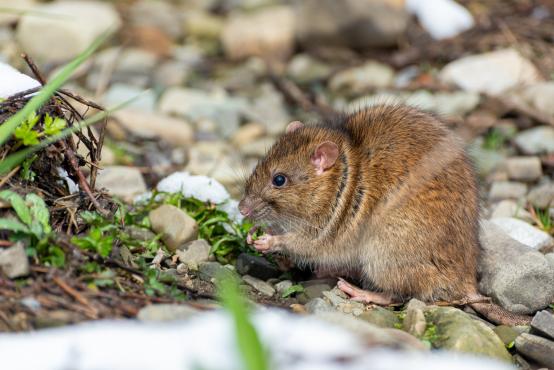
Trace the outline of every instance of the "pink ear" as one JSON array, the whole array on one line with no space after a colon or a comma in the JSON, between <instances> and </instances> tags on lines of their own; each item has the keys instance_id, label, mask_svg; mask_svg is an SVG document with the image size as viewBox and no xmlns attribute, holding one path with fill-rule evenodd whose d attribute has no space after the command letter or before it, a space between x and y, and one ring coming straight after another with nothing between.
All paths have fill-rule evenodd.
<instances>
[{"instance_id":1,"label":"pink ear","mask_svg":"<svg viewBox=\"0 0 554 370\"><path fill-rule=\"evenodd\" d=\"M289 123L286 128L286 133L294 132L295 131L300 128L304 127L304 125L302 122L298 121L293 121Z\"/></svg>"},{"instance_id":2,"label":"pink ear","mask_svg":"<svg viewBox=\"0 0 554 370\"><path fill-rule=\"evenodd\" d=\"M324 142L317 147L314 153L311 158L311 161L315 168L318 175L320 175L326 170L333 166L337 159L339 155L339 151L338 147L335 143L328 141Z\"/></svg>"}]
</instances>

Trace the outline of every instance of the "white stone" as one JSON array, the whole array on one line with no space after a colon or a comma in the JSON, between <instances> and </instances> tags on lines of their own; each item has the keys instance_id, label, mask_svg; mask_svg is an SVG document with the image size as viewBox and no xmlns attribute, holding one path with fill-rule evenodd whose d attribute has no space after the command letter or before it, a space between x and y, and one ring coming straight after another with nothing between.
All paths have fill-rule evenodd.
<instances>
[{"instance_id":1,"label":"white stone","mask_svg":"<svg viewBox=\"0 0 554 370\"><path fill-rule=\"evenodd\" d=\"M512 238L534 249L540 249L544 247L552 245L554 243L554 239L549 234L534 227L523 221L513 218L505 217L507 218L497 218L490 220L499 227Z\"/></svg>"},{"instance_id":2,"label":"white stone","mask_svg":"<svg viewBox=\"0 0 554 370\"><path fill-rule=\"evenodd\" d=\"M547 116L554 117L554 104L551 103L554 101L554 81L549 81L532 85L527 87L518 95L526 101L532 108L536 109L540 112Z\"/></svg>"},{"instance_id":3,"label":"white stone","mask_svg":"<svg viewBox=\"0 0 554 370\"><path fill-rule=\"evenodd\" d=\"M517 199L521 198L525 196L527 192L527 187L524 183L505 181L495 181L492 185L490 190L489 195L490 200L495 201L506 199Z\"/></svg>"},{"instance_id":4,"label":"white stone","mask_svg":"<svg viewBox=\"0 0 554 370\"><path fill-rule=\"evenodd\" d=\"M501 201L495 206L491 215L491 219L496 218L501 218L512 217L516 218L521 219L527 222L532 222L533 219L530 213L525 209L523 205L511 200L506 199Z\"/></svg>"},{"instance_id":5,"label":"white stone","mask_svg":"<svg viewBox=\"0 0 554 370\"><path fill-rule=\"evenodd\" d=\"M19 242L14 245L6 249L0 250L0 271L8 277L8 278L12 279L25 276L29 274L30 268L28 259L23 243Z\"/></svg>"},{"instance_id":6,"label":"white stone","mask_svg":"<svg viewBox=\"0 0 554 370\"><path fill-rule=\"evenodd\" d=\"M6 98L17 93L40 86L39 82L25 74L21 73L14 68L7 64L0 62L0 81L3 81L0 85L0 98Z\"/></svg>"},{"instance_id":7,"label":"white stone","mask_svg":"<svg viewBox=\"0 0 554 370\"><path fill-rule=\"evenodd\" d=\"M519 86L532 84L540 81L539 73L533 64L528 60L523 57L514 49L504 49L486 53L464 57L450 63L444 67L439 76L443 82L454 84L467 91L486 93L492 95L498 95L509 89Z\"/></svg>"},{"instance_id":8,"label":"white stone","mask_svg":"<svg viewBox=\"0 0 554 370\"><path fill-rule=\"evenodd\" d=\"M186 146L191 144L194 139L194 131L189 123L181 119L171 117L158 113L153 113L141 112L131 109L123 109L112 114L119 123L131 131L139 135L149 137L153 135L160 137L169 143L175 146Z\"/></svg>"},{"instance_id":9,"label":"white stone","mask_svg":"<svg viewBox=\"0 0 554 370\"><path fill-rule=\"evenodd\" d=\"M102 100L106 106L111 107L124 103L128 103L124 106L129 109L132 109L143 112L154 112L156 97L153 91L149 90L144 90L140 88L133 86L120 83L116 83L109 87Z\"/></svg>"},{"instance_id":10,"label":"white stone","mask_svg":"<svg viewBox=\"0 0 554 370\"><path fill-rule=\"evenodd\" d=\"M57 1L36 6L33 11L23 16L18 24L16 37L23 50L37 60L53 63L60 63L73 58L83 51L98 37L109 29L117 30L121 24L120 17L112 4L107 2L75 0L71 1ZM41 12L40 17L35 13Z\"/></svg>"},{"instance_id":11,"label":"white stone","mask_svg":"<svg viewBox=\"0 0 554 370\"><path fill-rule=\"evenodd\" d=\"M411 13L415 14L425 30L429 32L434 39L443 39L453 37L462 32L472 28L474 25L474 20L470 12L461 5L452 0L406 0L406 7Z\"/></svg>"},{"instance_id":12,"label":"white stone","mask_svg":"<svg viewBox=\"0 0 554 370\"><path fill-rule=\"evenodd\" d=\"M334 91L340 91L345 90L351 93L361 93L373 88L382 88L392 85L394 78L394 71L388 66L384 64L372 61L370 61L361 66L347 69L338 73L331 78L329 82L329 88Z\"/></svg>"},{"instance_id":13,"label":"white stone","mask_svg":"<svg viewBox=\"0 0 554 370\"><path fill-rule=\"evenodd\" d=\"M514 141L516 145L524 154L533 155L545 153L554 153L554 128L549 126L539 126L520 132L515 136Z\"/></svg>"},{"instance_id":14,"label":"white stone","mask_svg":"<svg viewBox=\"0 0 554 370\"><path fill-rule=\"evenodd\" d=\"M111 195L122 198L125 201L130 202L135 196L146 192L146 185L140 171L136 167L118 166L108 166L98 172L98 175L96 181L96 186L98 189L105 188Z\"/></svg>"},{"instance_id":15,"label":"white stone","mask_svg":"<svg viewBox=\"0 0 554 370\"><path fill-rule=\"evenodd\" d=\"M0 0L0 27L7 26L18 21L21 17L23 12L28 11L33 9L36 3L31 0Z\"/></svg>"},{"instance_id":16,"label":"white stone","mask_svg":"<svg viewBox=\"0 0 554 370\"><path fill-rule=\"evenodd\" d=\"M538 179L542 176L542 168L540 159L537 157L511 157L506 160L506 167L508 174L509 178L513 180L528 181L534 181Z\"/></svg>"}]
</instances>

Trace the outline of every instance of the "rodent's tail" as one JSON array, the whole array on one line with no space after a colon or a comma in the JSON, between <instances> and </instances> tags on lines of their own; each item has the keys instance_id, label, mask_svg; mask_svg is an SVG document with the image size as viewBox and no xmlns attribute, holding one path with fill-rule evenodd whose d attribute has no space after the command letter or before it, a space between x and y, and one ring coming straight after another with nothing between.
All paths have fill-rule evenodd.
<instances>
[{"instance_id":1,"label":"rodent's tail","mask_svg":"<svg viewBox=\"0 0 554 370\"><path fill-rule=\"evenodd\" d=\"M518 314L513 313L494 303L470 303L469 306L492 322L498 324L513 326L516 325L529 325L532 319L532 317L526 315Z\"/></svg>"}]
</instances>

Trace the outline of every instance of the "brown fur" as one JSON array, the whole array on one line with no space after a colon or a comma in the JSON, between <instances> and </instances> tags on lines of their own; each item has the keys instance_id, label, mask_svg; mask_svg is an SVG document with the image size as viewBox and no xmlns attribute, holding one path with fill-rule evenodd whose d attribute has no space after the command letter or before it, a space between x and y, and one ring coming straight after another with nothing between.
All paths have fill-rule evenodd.
<instances>
[{"instance_id":1,"label":"brown fur","mask_svg":"<svg viewBox=\"0 0 554 370\"><path fill-rule=\"evenodd\" d=\"M304 127L284 135L275 143L247 181L244 203L254 209L253 220L268 223L270 232L280 234L281 248L302 263L308 263L322 268L342 271L344 275L360 274L366 285L399 298L415 297L427 301L442 300L451 301L477 295L477 262L480 251L478 235L478 192L472 167L462 147L435 116L404 106L381 105L322 124ZM309 160L317 146L326 141L335 142L339 148L339 157L334 165L319 176ZM271 187L272 175L283 172L290 180L284 188Z\"/></svg>"}]
</instances>

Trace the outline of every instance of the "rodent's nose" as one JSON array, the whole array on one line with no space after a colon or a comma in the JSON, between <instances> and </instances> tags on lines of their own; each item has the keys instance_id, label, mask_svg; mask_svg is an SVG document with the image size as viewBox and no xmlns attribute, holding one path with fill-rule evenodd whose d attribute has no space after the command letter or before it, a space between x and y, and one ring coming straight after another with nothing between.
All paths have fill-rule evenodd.
<instances>
[{"instance_id":1,"label":"rodent's nose","mask_svg":"<svg viewBox=\"0 0 554 370\"><path fill-rule=\"evenodd\" d=\"M243 216L247 217L251 216L252 212L252 209L249 207L245 205L243 201L242 200L239 204L238 209L239 207L239 211Z\"/></svg>"}]
</instances>

